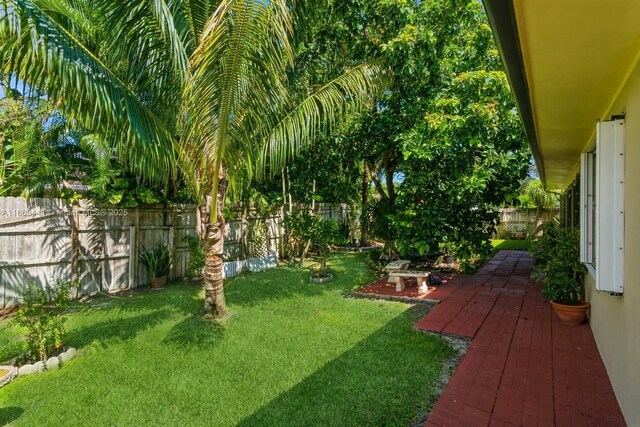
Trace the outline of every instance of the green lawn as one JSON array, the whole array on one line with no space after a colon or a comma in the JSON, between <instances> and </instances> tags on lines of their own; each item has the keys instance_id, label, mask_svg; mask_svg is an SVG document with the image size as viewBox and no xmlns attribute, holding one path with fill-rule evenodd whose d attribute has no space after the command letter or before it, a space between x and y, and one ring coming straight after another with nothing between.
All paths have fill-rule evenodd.
<instances>
[{"instance_id":1,"label":"green lawn","mask_svg":"<svg viewBox=\"0 0 640 427\"><path fill-rule=\"evenodd\" d=\"M69 317L68 343L81 349L81 356L57 371L21 378L0 390L0 425L7 421L16 425L232 425L255 426L310 425L409 425L426 409L426 402L435 398L435 387L442 372L442 361L454 353L443 339L414 332L411 328L419 310L399 303L370 301L343 297L344 293L372 279L366 263L366 254L334 256L330 263L338 280L324 285L308 284L308 272L284 268L243 276L227 281L226 293L232 316L223 328L201 319L202 293L199 286L181 284L159 291L140 292L120 298L100 298ZM5 323L0 325L0 357L7 357L15 348L10 339L16 331Z\"/></svg>"},{"instance_id":2,"label":"green lawn","mask_svg":"<svg viewBox=\"0 0 640 427\"><path fill-rule=\"evenodd\" d=\"M493 248L493 253L496 253L501 250L516 250L529 251L529 240L493 240L491 241Z\"/></svg>"}]
</instances>

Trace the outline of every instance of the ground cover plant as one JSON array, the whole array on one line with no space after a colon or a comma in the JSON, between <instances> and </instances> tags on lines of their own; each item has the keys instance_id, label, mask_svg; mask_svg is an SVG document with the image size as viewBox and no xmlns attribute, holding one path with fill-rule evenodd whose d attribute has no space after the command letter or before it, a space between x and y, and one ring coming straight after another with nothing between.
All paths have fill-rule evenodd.
<instances>
[{"instance_id":1,"label":"ground cover plant","mask_svg":"<svg viewBox=\"0 0 640 427\"><path fill-rule=\"evenodd\" d=\"M11 321L26 331L23 345L27 360L32 361L45 360L49 357L55 355L61 351L65 334L65 326L66 318L63 313L69 306L71 293L76 284L57 279L55 282L42 287L33 283L29 284L21 293L21 305Z\"/></svg>"},{"instance_id":2,"label":"ground cover plant","mask_svg":"<svg viewBox=\"0 0 640 427\"><path fill-rule=\"evenodd\" d=\"M0 390L0 421L20 425L57 425L92 422L97 425L303 425L408 425L419 420L429 399L435 399L443 361L453 353L443 339L414 332L410 326L417 319L416 309L400 303L373 301L344 297L345 293L373 279L364 254L333 255L328 262L337 279L329 284L310 284L307 271L285 267L254 274L246 274L228 281L227 296L232 315L222 327L203 319L200 310L204 291L197 285L179 284L157 291L138 291L115 298L99 298L88 304L73 303L69 316L67 342L80 350L80 356L59 370L22 378ZM0 357L10 358L17 329L6 321L0 324Z\"/></svg>"}]
</instances>

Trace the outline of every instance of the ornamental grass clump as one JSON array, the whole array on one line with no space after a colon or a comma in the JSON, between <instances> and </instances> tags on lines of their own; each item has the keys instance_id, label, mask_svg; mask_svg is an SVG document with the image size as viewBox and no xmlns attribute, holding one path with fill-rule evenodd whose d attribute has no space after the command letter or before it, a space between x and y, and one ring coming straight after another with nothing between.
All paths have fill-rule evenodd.
<instances>
[{"instance_id":1,"label":"ornamental grass clump","mask_svg":"<svg viewBox=\"0 0 640 427\"><path fill-rule=\"evenodd\" d=\"M170 248L166 245L159 244L152 250L143 249L139 254L139 260L147 269L148 273L151 278L160 278L168 276L171 268L171 257Z\"/></svg>"},{"instance_id":2,"label":"ornamental grass clump","mask_svg":"<svg viewBox=\"0 0 640 427\"><path fill-rule=\"evenodd\" d=\"M542 292L547 300L567 305L579 305L584 299L583 275L587 270L580 260L580 234L577 228L565 228L554 222L545 224L542 228L543 235L532 243L532 252L537 273L538 279L542 280L544 286Z\"/></svg>"},{"instance_id":3,"label":"ornamental grass clump","mask_svg":"<svg viewBox=\"0 0 640 427\"><path fill-rule=\"evenodd\" d=\"M25 336L26 356L29 361L44 360L61 351L65 333L64 325L67 319L63 316L69 305L72 289L78 285L74 282L58 279L52 284L48 284L43 287L31 282L19 295L22 301L16 315L13 319L13 323L25 329Z\"/></svg>"}]
</instances>

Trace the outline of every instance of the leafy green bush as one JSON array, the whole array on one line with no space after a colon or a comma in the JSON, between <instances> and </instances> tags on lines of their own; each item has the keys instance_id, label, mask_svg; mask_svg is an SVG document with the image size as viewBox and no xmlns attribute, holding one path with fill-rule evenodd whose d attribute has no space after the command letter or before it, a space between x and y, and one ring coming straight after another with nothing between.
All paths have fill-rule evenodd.
<instances>
[{"instance_id":1,"label":"leafy green bush","mask_svg":"<svg viewBox=\"0 0 640 427\"><path fill-rule=\"evenodd\" d=\"M17 313L11 322L26 329L26 347L28 360L44 360L61 349L65 333L64 325L66 318L62 315L68 307L72 289L78 284L72 282L56 279L54 283L42 287L34 283L29 284L19 295L22 301Z\"/></svg>"},{"instance_id":2,"label":"leafy green bush","mask_svg":"<svg viewBox=\"0 0 640 427\"><path fill-rule=\"evenodd\" d=\"M542 227L543 232L542 236L532 243L532 252L538 276L544 283L543 295L549 300L563 304L575 305L584 299L583 275L586 271L585 267L580 261L580 234L578 228L564 228L554 222L549 222Z\"/></svg>"},{"instance_id":3,"label":"leafy green bush","mask_svg":"<svg viewBox=\"0 0 640 427\"><path fill-rule=\"evenodd\" d=\"M189 277L201 277L205 264L205 255L199 236L185 236L183 240L187 243L189 250L189 257L187 265L187 273Z\"/></svg>"},{"instance_id":4,"label":"leafy green bush","mask_svg":"<svg viewBox=\"0 0 640 427\"><path fill-rule=\"evenodd\" d=\"M169 275L171 263L171 256L169 247L167 245L159 244L152 250L143 249L139 254L139 261L146 267L150 277L153 278L161 278Z\"/></svg>"},{"instance_id":5,"label":"leafy green bush","mask_svg":"<svg viewBox=\"0 0 640 427\"><path fill-rule=\"evenodd\" d=\"M324 277L327 273L326 264L326 255L330 249L330 245L339 237L339 227L336 221L332 219L324 220L323 216L319 214L310 214L307 210L301 209L296 209L284 219L283 224L289 236L297 243L293 244L298 248L302 248L299 265L302 265L303 260L310 245L313 245L322 259L321 270L320 274Z\"/></svg>"},{"instance_id":6,"label":"leafy green bush","mask_svg":"<svg viewBox=\"0 0 640 427\"><path fill-rule=\"evenodd\" d=\"M311 239L312 217L307 210L297 208L285 216L282 223L287 237L288 249L287 251L291 256L295 263L295 256L300 256L299 266L303 261Z\"/></svg>"},{"instance_id":7,"label":"leafy green bush","mask_svg":"<svg viewBox=\"0 0 640 427\"><path fill-rule=\"evenodd\" d=\"M323 220L322 216L318 215L314 217L314 225L311 231L311 240L321 258L321 262L320 277L327 277L326 255L330 251L331 245L338 237L339 228L337 223L334 219Z\"/></svg>"}]
</instances>

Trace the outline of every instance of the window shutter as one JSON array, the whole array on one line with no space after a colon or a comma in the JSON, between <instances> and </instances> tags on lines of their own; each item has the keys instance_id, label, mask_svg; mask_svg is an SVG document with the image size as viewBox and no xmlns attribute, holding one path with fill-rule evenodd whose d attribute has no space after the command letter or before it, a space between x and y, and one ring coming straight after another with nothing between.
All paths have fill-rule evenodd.
<instances>
[{"instance_id":1,"label":"window shutter","mask_svg":"<svg viewBox=\"0 0 640 427\"><path fill-rule=\"evenodd\" d=\"M614 120L599 123L597 131L596 178L597 191L596 212L596 257L597 261L596 274L597 290L619 293L623 293L624 273L624 173L625 169L624 150L624 120Z\"/></svg>"}]
</instances>

